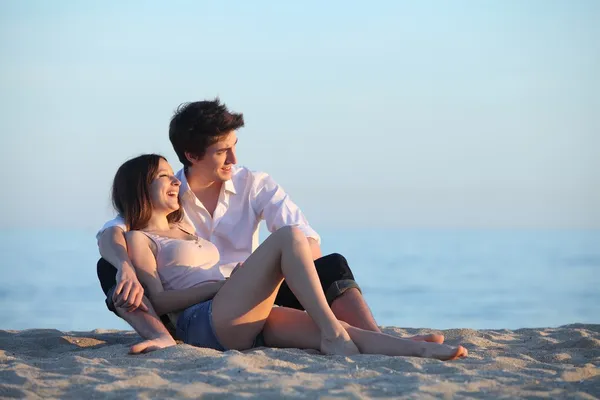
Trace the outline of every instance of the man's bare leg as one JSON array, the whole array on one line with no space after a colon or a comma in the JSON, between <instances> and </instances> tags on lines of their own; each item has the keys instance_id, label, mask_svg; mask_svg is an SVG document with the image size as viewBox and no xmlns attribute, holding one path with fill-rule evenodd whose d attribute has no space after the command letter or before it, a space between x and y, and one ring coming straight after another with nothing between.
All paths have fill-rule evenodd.
<instances>
[{"instance_id":1,"label":"man's bare leg","mask_svg":"<svg viewBox=\"0 0 600 400\"><path fill-rule=\"evenodd\" d=\"M347 290L333 301L330 307L338 319L358 328L376 332L380 332L378 325L377 325L371 312L362 295L359 290L355 288L352 288Z\"/></svg>"},{"instance_id":2,"label":"man's bare leg","mask_svg":"<svg viewBox=\"0 0 600 400\"><path fill-rule=\"evenodd\" d=\"M352 288L347 290L333 301L331 305L332 310L338 319L360 329L376 332L381 332L367 304L359 290L355 288ZM444 343L444 336L440 334L431 334L427 335L419 335L407 338L412 340L439 343Z\"/></svg>"},{"instance_id":3,"label":"man's bare leg","mask_svg":"<svg viewBox=\"0 0 600 400\"><path fill-rule=\"evenodd\" d=\"M117 308L117 314L133 327L136 332L145 340L139 343L133 345L130 349L130 354L135 354L144 353L175 345L175 341L165 326L157 315L149 300L144 295L143 302L148 308L148 312L142 311L138 309L129 313L125 308Z\"/></svg>"}]
</instances>

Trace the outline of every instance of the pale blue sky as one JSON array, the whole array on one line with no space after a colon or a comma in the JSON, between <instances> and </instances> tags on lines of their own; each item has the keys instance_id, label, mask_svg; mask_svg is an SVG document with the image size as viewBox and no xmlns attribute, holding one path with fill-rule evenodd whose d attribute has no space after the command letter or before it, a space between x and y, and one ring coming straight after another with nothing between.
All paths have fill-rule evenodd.
<instances>
[{"instance_id":1,"label":"pale blue sky","mask_svg":"<svg viewBox=\"0 0 600 400\"><path fill-rule=\"evenodd\" d=\"M161 152L179 169L167 135L168 120L178 103L218 96L234 110L245 113L246 125L239 133L238 157L242 165L269 172L290 193L316 227L600 227L600 1L465 1L295 2L253 1L225 2L171 1L138 2L20 1L0 2L0 159L4 179L0 228L18 225L95 228L113 214L109 202L110 183L118 165L131 156L146 152Z\"/></svg>"}]
</instances>

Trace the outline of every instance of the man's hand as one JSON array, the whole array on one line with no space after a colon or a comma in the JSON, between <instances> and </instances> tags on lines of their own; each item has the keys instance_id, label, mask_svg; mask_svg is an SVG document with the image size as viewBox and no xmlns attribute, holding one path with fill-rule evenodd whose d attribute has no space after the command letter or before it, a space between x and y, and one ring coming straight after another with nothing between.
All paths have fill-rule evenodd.
<instances>
[{"instance_id":1,"label":"man's hand","mask_svg":"<svg viewBox=\"0 0 600 400\"><path fill-rule=\"evenodd\" d=\"M118 272L116 277L117 285L113 295L113 300L115 307L125 308L129 313L138 309L148 312L148 308L142 301L144 294L144 290L138 279L133 267L124 264Z\"/></svg>"}]
</instances>

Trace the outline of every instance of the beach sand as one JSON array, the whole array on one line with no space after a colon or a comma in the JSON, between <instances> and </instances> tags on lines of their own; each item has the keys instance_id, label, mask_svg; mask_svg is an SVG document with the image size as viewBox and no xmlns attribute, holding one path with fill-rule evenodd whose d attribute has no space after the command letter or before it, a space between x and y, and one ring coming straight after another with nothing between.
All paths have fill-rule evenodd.
<instances>
[{"instance_id":1,"label":"beach sand","mask_svg":"<svg viewBox=\"0 0 600 400\"><path fill-rule=\"evenodd\" d=\"M229 351L224 353L182 344L143 355L127 355L128 347L140 339L134 332L101 330L89 332L64 332L46 329L18 331L0 331L0 398L199 398L288 398L357 399L378 397L389 398L571 398L592 399L600 397L600 325L575 324L556 328L545 328L510 330L486 330L454 329L441 331L449 344L463 344L469 351L469 359L446 362L427 359L373 355L362 355L350 357L323 356L309 350L261 348L243 352ZM404 329L385 327L384 332L399 336L440 332L422 329Z\"/></svg>"}]
</instances>

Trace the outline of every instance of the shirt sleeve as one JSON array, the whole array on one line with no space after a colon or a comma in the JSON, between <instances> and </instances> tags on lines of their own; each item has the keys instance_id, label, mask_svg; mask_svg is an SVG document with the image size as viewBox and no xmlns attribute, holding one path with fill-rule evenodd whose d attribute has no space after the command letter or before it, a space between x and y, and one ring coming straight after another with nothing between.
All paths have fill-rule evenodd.
<instances>
[{"instance_id":1,"label":"shirt sleeve","mask_svg":"<svg viewBox=\"0 0 600 400\"><path fill-rule=\"evenodd\" d=\"M254 210L260 218L265 220L268 229L271 233L285 226L294 226L300 229L307 237L315 239L321 245L321 239L317 232L310 227L306 218L298 206L293 202L288 194L268 175L264 173L254 173L254 186L255 190L252 197Z\"/></svg>"},{"instance_id":2,"label":"shirt sleeve","mask_svg":"<svg viewBox=\"0 0 600 400\"><path fill-rule=\"evenodd\" d=\"M107 221L97 233L96 235L96 239L99 240L102 233L107 229L114 226L119 227L125 231L126 233L127 229L124 219L120 216L118 214L118 216L111 220Z\"/></svg>"}]
</instances>

